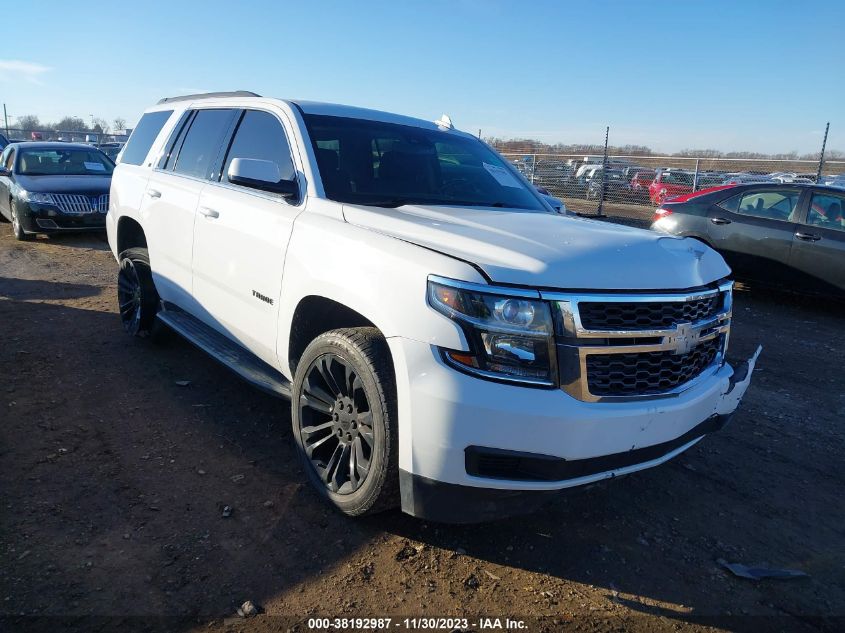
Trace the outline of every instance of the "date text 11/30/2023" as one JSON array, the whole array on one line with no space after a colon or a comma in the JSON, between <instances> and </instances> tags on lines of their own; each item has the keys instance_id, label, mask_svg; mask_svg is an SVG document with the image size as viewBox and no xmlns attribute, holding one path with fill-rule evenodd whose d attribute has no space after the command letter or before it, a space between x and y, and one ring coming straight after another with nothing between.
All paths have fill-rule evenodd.
<instances>
[{"instance_id":1,"label":"date text 11/30/2023","mask_svg":"<svg viewBox=\"0 0 845 633\"><path fill-rule=\"evenodd\" d=\"M371 618L308 618L307 627L312 630L387 630L391 629L406 630L463 630L470 629L498 631L512 631L527 630L527 625L524 620L507 618L491 617L466 618L460 617L434 617L408 618L375 617Z\"/></svg>"}]
</instances>

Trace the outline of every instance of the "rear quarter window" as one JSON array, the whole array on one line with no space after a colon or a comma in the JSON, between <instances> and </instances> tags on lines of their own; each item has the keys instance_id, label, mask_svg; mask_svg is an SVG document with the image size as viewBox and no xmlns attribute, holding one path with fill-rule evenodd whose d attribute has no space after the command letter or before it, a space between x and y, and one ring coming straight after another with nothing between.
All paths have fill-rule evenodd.
<instances>
[{"instance_id":1,"label":"rear quarter window","mask_svg":"<svg viewBox=\"0 0 845 633\"><path fill-rule=\"evenodd\" d=\"M737 194L719 202L718 206L728 211L736 213L738 211L740 199L742 198L743 194Z\"/></svg>"},{"instance_id":2,"label":"rear quarter window","mask_svg":"<svg viewBox=\"0 0 845 633\"><path fill-rule=\"evenodd\" d=\"M130 136L119 162L124 164L141 165L144 161L152 145L166 122L174 110L163 110L144 114Z\"/></svg>"}]
</instances>

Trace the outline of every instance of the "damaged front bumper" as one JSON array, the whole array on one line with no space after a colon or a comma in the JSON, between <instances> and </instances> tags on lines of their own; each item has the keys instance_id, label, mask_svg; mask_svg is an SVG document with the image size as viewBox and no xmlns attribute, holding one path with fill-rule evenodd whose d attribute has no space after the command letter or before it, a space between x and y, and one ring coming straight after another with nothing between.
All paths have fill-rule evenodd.
<instances>
[{"instance_id":1,"label":"damaged front bumper","mask_svg":"<svg viewBox=\"0 0 845 633\"><path fill-rule=\"evenodd\" d=\"M728 389L722 395L718 401L715 411L717 415L730 415L738 408L739 404L750 384L752 374L758 358L762 350L761 344L750 358L734 368L734 372L729 381Z\"/></svg>"},{"instance_id":2,"label":"damaged front bumper","mask_svg":"<svg viewBox=\"0 0 845 633\"><path fill-rule=\"evenodd\" d=\"M447 442L453 446L454 458L439 463L457 466L449 476L426 476L418 461L416 472L400 466L402 509L409 514L429 520L451 523L470 523L491 520L532 511L567 488L586 485L660 465L692 447L706 435L721 429L729 422L746 392L761 351L759 346L751 358L733 367L724 366L715 379L696 396L692 394L673 405L631 404L620 406L578 403L577 408L566 413L558 410L557 422L548 422L543 428L557 428L562 447L572 453L558 452L549 441L543 454L530 444L531 432L540 427L536 410L529 409L542 398L539 393L514 406L523 413L518 426L511 416L509 442L503 432L498 440L495 434L497 408L488 409L483 430L471 429L470 416L459 416L437 436L441 452ZM633 415L635 409L639 412L638 433L631 428L631 418L613 417L623 410ZM617 448L603 451L597 450L599 435L615 440ZM517 476L497 475L487 469L506 463ZM440 416L432 415L438 407L433 403L426 418L429 430ZM624 449L618 437L630 438ZM422 390L424 382L418 381L415 386ZM669 428L678 428L678 433L668 433ZM530 433L527 439L519 431ZM662 438L655 433L662 428ZM457 398L466 406L465 398Z\"/></svg>"}]
</instances>

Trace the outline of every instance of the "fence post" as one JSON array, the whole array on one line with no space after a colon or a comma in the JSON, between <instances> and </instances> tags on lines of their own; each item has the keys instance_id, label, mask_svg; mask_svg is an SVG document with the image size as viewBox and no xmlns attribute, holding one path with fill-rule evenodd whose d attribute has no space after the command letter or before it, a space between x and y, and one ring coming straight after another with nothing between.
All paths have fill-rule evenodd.
<instances>
[{"instance_id":1,"label":"fence post","mask_svg":"<svg viewBox=\"0 0 845 633\"><path fill-rule=\"evenodd\" d=\"M829 121L826 126L820 157L817 173L816 180L816 184L819 184L821 180L824 161L824 156L825 152L826 144L829 128Z\"/></svg>"},{"instance_id":2,"label":"fence post","mask_svg":"<svg viewBox=\"0 0 845 633\"><path fill-rule=\"evenodd\" d=\"M607 164L608 143L609 133L609 126L607 126L605 139L601 173L600 190L599 202L596 213L597 217L603 217L603 204L605 196L605 188L606 186L605 175Z\"/></svg>"},{"instance_id":3,"label":"fence post","mask_svg":"<svg viewBox=\"0 0 845 633\"><path fill-rule=\"evenodd\" d=\"M694 177L693 186L693 192L696 192L698 190L699 170L700 163L700 159L697 158L696 160Z\"/></svg>"},{"instance_id":4,"label":"fence post","mask_svg":"<svg viewBox=\"0 0 845 633\"><path fill-rule=\"evenodd\" d=\"M532 159L531 174L530 181L532 185L534 184L536 168L536 163L537 159L536 154L532 154Z\"/></svg>"}]
</instances>

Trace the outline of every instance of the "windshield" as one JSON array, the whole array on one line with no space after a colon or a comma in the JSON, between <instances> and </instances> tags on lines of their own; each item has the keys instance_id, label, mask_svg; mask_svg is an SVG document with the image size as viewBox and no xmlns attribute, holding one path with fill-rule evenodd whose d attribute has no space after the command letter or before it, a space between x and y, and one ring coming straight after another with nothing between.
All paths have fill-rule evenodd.
<instances>
[{"instance_id":1,"label":"windshield","mask_svg":"<svg viewBox=\"0 0 845 633\"><path fill-rule=\"evenodd\" d=\"M661 177L661 183L691 185L693 180L693 175L685 172L664 172Z\"/></svg>"},{"instance_id":2,"label":"windshield","mask_svg":"<svg viewBox=\"0 0 845 633\"><path fill-rule=\"evenodd\" d=\"M340 202L395 207L407 204L432 204L462 206L490 206L549 212L536 196L501 158L481 141L452 133L384 122L318 115L306 115L305 120L317 159L319 172L328 198Z\"/></svg>"},{"instance_id":3,"label":"windshield","mask_svg":"<svg viewBox=\"0 0 845 633\"><path fill-rule=\"evenodd\" d=\"M18 173L22 175L34 176L45 175L112 175L114 165L110 159L100 151L92 147L88 149L75 148L45 149L21 149L18 164Z\"/></svg>"}]
</instances>

